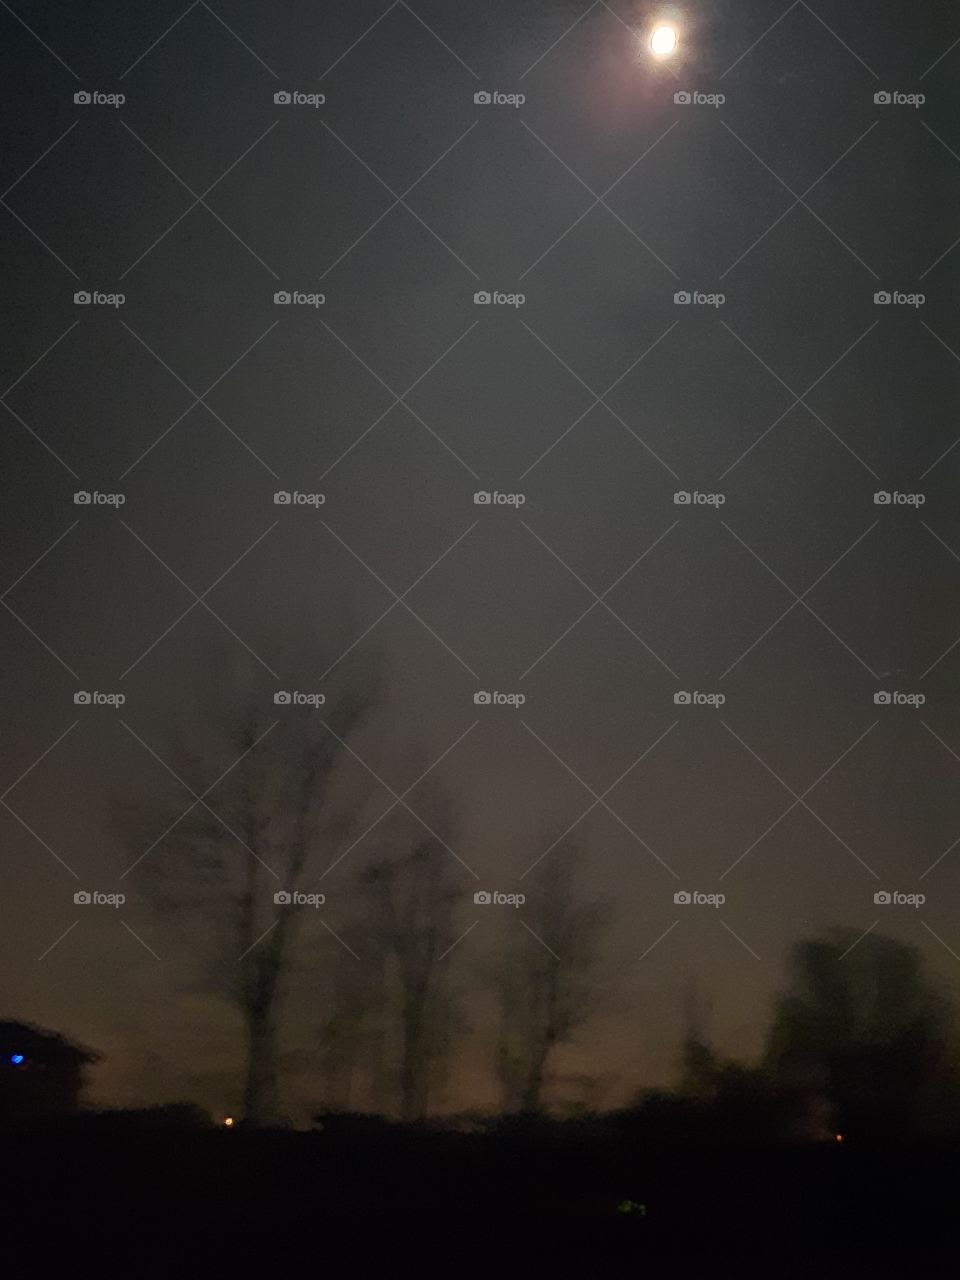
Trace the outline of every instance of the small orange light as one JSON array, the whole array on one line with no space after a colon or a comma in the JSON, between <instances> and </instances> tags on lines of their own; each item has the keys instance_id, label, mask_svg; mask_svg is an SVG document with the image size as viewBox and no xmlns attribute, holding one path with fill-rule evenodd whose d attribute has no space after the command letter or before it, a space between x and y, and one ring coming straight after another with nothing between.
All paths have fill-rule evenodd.
<instances>
[{"instance_id":1,"label":"small orange light","mask_svg":"<svg viewBox=\"0 0 960 1280\"><path fill-rule=\"evenodd\" d=\"M234 1124L234 1120L231 1116L224 1119L224 1126L228 1128L232 1128Z\"/></svg>"},{"instance_id":2,"label":"small orange light","mask_svg":"<svg viewBox=\"0 0 960 1280\"><path fill-rule=\"evenodd\" d=\"M835 1135L835 1142L838 1144L842 1144L844 1141L844 1136L839 1133Z\"/></svg>"}]
</instances>

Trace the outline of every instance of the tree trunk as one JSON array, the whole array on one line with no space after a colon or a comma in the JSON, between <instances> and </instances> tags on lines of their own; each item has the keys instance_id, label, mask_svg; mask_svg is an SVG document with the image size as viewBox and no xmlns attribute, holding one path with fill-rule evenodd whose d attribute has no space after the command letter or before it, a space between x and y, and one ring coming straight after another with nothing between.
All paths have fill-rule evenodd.
<instances>
[{"instance_id":1,"label":"tree trunk","mask_svg":"<svg viewBox=\"0 0 960 1280\"><path fill-rule=\"evenodd\" d=\"M538 1112L541 1106L543 1085L549 1048L547 1041L543 1041L533 1051L529 1074L523 1091L522 1102L522 1111L530 1113Z\"/></svg>"},{"instance_id":2,"label":"tree trunk","mask_svg":"<svg viewBox=\"0 0 960 1280\"><path fill-rule=\"evenodd\" d=\"M247 1011L247 1034L248 1038L246 1076L244 1095L244 1117L248 1123L261 1126L269 1124L277 1119L277 1093L276 1058L277 1042L276 1029L269 1006L263 1009L251 1009Z\"/></svg>"},{"instance_id":3,"label":"tree trunk","mask_svg":"<svg viewBox=\"0 0 960 1280\"><path fill-rule=\"evenodd\" d=\"M401 1078L401 1119L407 1123L421 1119L426 1109L425 1068L423 1048L423 1011L418 1002L408 1009L403 1020L403 1039Z\"/></svg>"}]
</instances>

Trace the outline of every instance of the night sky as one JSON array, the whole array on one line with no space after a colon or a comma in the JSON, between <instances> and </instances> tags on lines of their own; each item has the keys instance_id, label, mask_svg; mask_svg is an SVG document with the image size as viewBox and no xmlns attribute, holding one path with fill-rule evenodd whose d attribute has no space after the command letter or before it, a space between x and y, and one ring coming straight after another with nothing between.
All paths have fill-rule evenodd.
<instances>
[{"instance_id":1,"label":"night sky","mask_svg":"<svg viewBox=\"0 0 960 1280\"><path fill-rule=\"evenodd\" d=\"M888 932L920 947L944 983L960 979L960 504L960 311L960 15L949 3L688 3L669 8L574 0L397 0L87 4L0 5L4 63L2 437L0 832L0 1009L100 1049L92 1097L129 1106L191 1098L223 1115L238 1106L242 1036L237 1012L204 976L235 963L222 923L230 901L198 890L175 819L237 759L223 733L237 709L255 701L279 746L322 708L274 706L274 692L380 688L335 782L351 831L314 847L303 888L327 894L322 916L309 912L284 1020L284 1105L298 1119L323 1102L313 1063L342 939L356 925L355 873L390 847L403 806L366 828L429 769L405 800L442 838L461 894L455 969L467 1015L440 1110L495 1106L492 978L525 911L473 904L478 889L537 896L561 835L576 851L584 893L610 907L603 961L611 976L582 1035L557 1058L560 1075L592 1077L605 1104L671 1078L693 990L714 1043L726 1054L758 1053L790 943L836 926ZM658 63L647 43L660 20L679 30L677 54ZM126 894L122 908L73 904L79 890ZM923 906L874 905L879 890L925 894ZM673 902L680 890L726 895L720 908ZM79 690L125 695L123 706L75 704ZM475 705L478 690L525 696L523 705ZM325 495L323 505L274 503L275 492ZM274 303L281 292L324 296L322 305ZM475 503L476 492L523 496L523 503ZM275 102L275 93L325 96L323 104ZM354 963L372 963L379 939L368 936ZM78 490L126 500L77 505ZM477 305L481 291L525 300ZM79 291L125 300L75 304ZM75 103L78 92L126 98ZM676 702L679 691L726 700Z\"/></svg>"}]
</instances>

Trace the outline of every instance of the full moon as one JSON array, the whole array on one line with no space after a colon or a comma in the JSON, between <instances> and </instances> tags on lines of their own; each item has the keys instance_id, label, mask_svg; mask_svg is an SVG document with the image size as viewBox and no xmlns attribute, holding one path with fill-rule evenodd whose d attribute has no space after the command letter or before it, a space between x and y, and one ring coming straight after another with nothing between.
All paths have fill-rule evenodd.
<instances>
[{"instance_id":1,"label":"full moon","mask_svg":"<svg viewBox=\"0 0 960 1280\"><path fill-rule=\"evenodd\" d=\"M673 52L677 43L677 34L674 28L665 25L657 27L653 32L650 43L653 53L659 56L665 56Z\"/></svg>"}]
</instances>

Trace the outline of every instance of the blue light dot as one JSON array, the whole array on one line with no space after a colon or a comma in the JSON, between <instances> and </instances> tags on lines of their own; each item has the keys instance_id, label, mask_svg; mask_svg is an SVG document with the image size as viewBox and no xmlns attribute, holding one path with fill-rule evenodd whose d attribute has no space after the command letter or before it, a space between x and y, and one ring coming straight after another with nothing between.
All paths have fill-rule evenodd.
<instances>
[{"instance_id":1,"label":"blue light dot","mask_svg":"<svg viewBox=\"0 0 960 1280\"><path fill-rule=\"evenodd\" d=\"M16 1065L20 1065L24 1061L24 1057L21 1053L12 1055L10 1060L12 1064Z\"/></svg>"}]
</instances>

